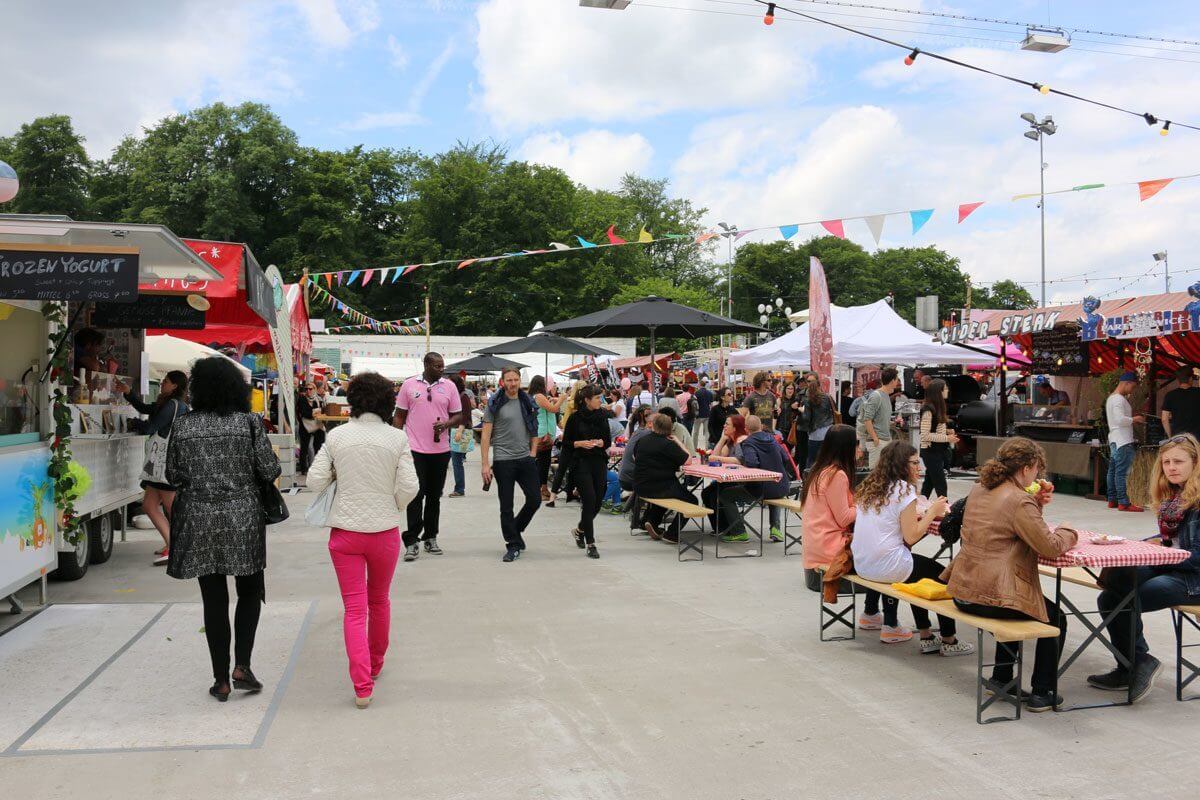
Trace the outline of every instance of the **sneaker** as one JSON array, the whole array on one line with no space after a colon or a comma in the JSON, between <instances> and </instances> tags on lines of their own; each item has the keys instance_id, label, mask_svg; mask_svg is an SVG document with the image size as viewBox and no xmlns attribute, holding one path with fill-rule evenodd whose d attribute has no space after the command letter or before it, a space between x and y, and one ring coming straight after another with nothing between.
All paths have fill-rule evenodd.
<instances>
[{"instance_id":1,"label":"sneaker","mask_svg":"<svg viewBox=\"0 0 1200 800\"><path fill-rule=\"evenodd\" d=\"M941 640L936 634L927 639L923 638L919 640L919 648L921 654L935 654L939 652L942 646Z\"/></svg>"},{"instance_id":2,"label":"sneaker","mask_svg":"<svg viewBox=\"0 0 1200 800\"><path fill-rule=\"evenodd\" d=\"M1132 676L1132 687L1131 702L1136 703L1145 697L1153 687L1155 679L1162 669L1162 663L1155 657L1147 655L1136 663Z\"/></svg>"},{"instance_id":3,"label":"sneaker","mask_svg":"<svg viewBox=\"0 0 1200 800\"><path fill-rule=\"evenodd\" d=\"M356 697L355 702L356 708L363 710L369 707L372 700L372 696L368 696L364 697Z\"/></svg>"},{"instance_id":4,"label":"sneaker","mask_svg":"<svg viewBox=\"0 0 1200 800\"><path fill-rule=\"evenodd\" d=\"M1000 693L1001 688L1005 683L993 678L989 678L984 681L984 693L989 696L993 696ZM1021 702L1027 702L1034 696L1029 692L1025 690L1021 690L1019 694Z\"/></svg>"},{"instance_id":5,"label":"sneaker","mask_svg":"<svg viewBox=\"0 0 1200 800\"><path fill-rule=\"evenodd\" d=\"M769 536L770 541L778 543L783 541L783 535L779 527L771 526Z\"/></svg>"},{"instance_id":6,"label":"sneaker","mask_svg":"<svg viewBox=\"0 0 1200 800\"><path fill-rule=\"evenodd\" d=\"M417 560L420 554L420 549L417 544L413 544L406 547L404 558L404 562L411 562Z\"/></svg>"},{"instance_id":7,"label":"sneaker","mask_svg":"<svg viewBox=\"0 0 1200 800\"><path fill-rule=\"evenodd\" d=\"M169 547L165 545L159 549L154 551L154 555L157 556L167 555Z\"/></svg>"},{"instance_id":8,"label":"sneaker","mask_svg":"<svg viewBox=\"0 0 1200 800\"><path fill-rule=\"evenodd\" d=\"M880 631L880 642L886 644L909 642L913 636L913 631L903 626L889 626L885 624Z\"/></svg>"},{"instance_id":9,"label":"sneaker","mask_svg":"<svg viewBox=\"0 0 1200 800\"><path fill-rule=\"evenodd\" d=\"M624 511L621 505L615 504L608 509L608 513L612 515L623 515Z\"/></svg>"},{"instance_id":10,"label":"sneaker","mask_svg":"<svg viewBox=\"0 0 1200 800\"><path fill-rule=\"evenodd\" d=\"M883 621L883 617L882 613L878 613L869 615L864 613L858 619L857 624L859 629L871 631L881 629Z\"/></svg>"},{"instance_id":11,"label":"sneaker","mask_svg":"<svg viewBox=\"0 0 1200 800\"><path fill-rule=\"evenodd\" d=\"M597 547L593 544L587 546L587 557L594 559L599 559L600 557Z\"/></svg>"},{"instance_id":12,"label":"sneaker","mask_svg":"<svg viewBox=\"0 0 1200 800\"><path fill-rule=\"evenodd\" d=\"M167 564L169 560L169 549L164 548L156 557L152 563L155 566L163 566Z\"/></svg>"},{"instance_id":13,"label":"sneaker","mask_svg":"<svg viewBox=\"0 0 1200 800\"><path fill-rule=\"evenodd\" d=\"M1108 691L1127 691L1129 686L1129 672L1123 668L1118 667L1107 673L1090 675L1086 679L1088 684L1095 688Z\"/></svg>"},{"instance_id":14,"label":"sneaker","mask_svg":"<svg viewBox=\"0 0 1200 800\"><path fill-rule=\"evenodd\" d=\"M584 549L586 545L585 544L582 530L578 528L573 528L572 533L576 546L580 549Z\"/></svg>"},{"instance_id":15,"label":"sneaker","mask_svg":"<svg viewBox=\"0 0 1200 800\"><path fill-rule=\"evenodd\" d=\"M952 657L956 656L969 655L975 652L975 646L968 642L958 640L951 644L942 642L940 648L940 655L944 657Z\"/></svg>"},{"instance_id":16,"label":"sneaker","mask_svg":"<svg viewBox=\"0 0 1200 800\"><path fill-rule=\"evenodd\" d=\"M453 491L447 496L451 498L464 497L464 492Z\"/></svg>"},{"instance_id":17,"label":"sneaker","mask_svg":"<svg viewBox=\"0 0 1200 800\"><path fill-rule=\"evenodd\" d=\"M502 560L505 563L512 563L519 555L519 550L511 546L507 548Z\"/></svg>"},{"instance_id":18,"label":"sneaker","mask_svg":"<svg viewBox=\"0 0 1200 800\"><path fill-rule=\"evenodd\" d=\"M518 535L516 542L514 543L516 548L518 552L518 558L520 555L527 547L522 535Z\"/></svg>"},{"instance_id":19,"label":"sneaker","mask_svg":"<svg viewBox=\"0 0 1200 800\"><path fill-rule=\"evenodd\" d=\"M426 552L431 554L440 555L444 553L438 544L436 538L435 538L424 541L424 547Z\"/></svg>"},{"instance_id":20,"label":"sneaker","mask_svg":"<svg viewBox=\"0 0 1200 800\"><path fill-rule=\"evenodd\" d=\"M1114 509L1118 507L1118 503L1116 501L1110 500L1109 500L1107 504L1109 509Z\"/></svg>"},{"instance_id":21,"label":"sneaker","mask_svg":"<svg viewBox=\"0 0 1200 800\"><path fill-rule=\"evenodd\" d=\"M609 510L613 507L611 501L603 500L601 506L602 510Z\"/></svg>"},{"instance_id":22,"label":"sneaker","mask_svg":"<svg viewBox=\"0 0 1200 800\"><path fill-rule=\"evenodd\" d=\"M1131 504L1122 504L1118 505L1118 511L1140 513L1144 511L1144 509L1134 504L1130 503Z\"/></svg>"},{"instance_id":23,"label":"sneaker","mask_svg":"<svg viewBox=\"0 0 1200 800\"><path fill-rule=\"evenodd\" d=\"M748 532L744 531L739 534L727 534L722 536L721 538L723 542L747 542L750 540L750 536Z\"/></svg>"},{"instance_id":24,"label":"sneaker","mask_svg":"<svg viewBox=\"0 0 1200 800\"><path fill-rule=\"evenodd\" d=\"M1033 713L1040 713L1052 710L1064 702L1063 697L1050 692L1038 692L1034 691L1025 701L1027 710Z\"/></svg>"},{"instance_id":25,"label":"sneaker","mask_svg":"<svg viewBox=\"0 0 1200 800\"><path fill-rule=\"evenodd\" d=\"M661 533L656 529L652 523L646 522L644 526L646 532L652 540L660 540L662 537Z\"/></svg>"}]
</instances>

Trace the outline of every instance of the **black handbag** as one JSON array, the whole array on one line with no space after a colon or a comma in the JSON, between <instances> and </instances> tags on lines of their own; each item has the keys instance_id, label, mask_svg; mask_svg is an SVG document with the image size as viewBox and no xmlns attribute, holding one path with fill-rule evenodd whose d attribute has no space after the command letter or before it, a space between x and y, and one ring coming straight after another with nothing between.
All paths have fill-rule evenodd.
<instances>
[{"instance_id":1,"label":"black handbag","mask_svg":"<svg viewBox=\"0 0 1200 800\"><path fill-rule=\"evenodd\" d=\"M965 508L966 498L962 498L951 505L946 515L940 520L938 533L946 544L953 544L959 541L961 537L961 529Z\"/></svg>"},{"instance_id":2,"label":"black handbag","mask_svg":"<svg viewBox=\"0 0 1200 800\"><path fill-rule=\"evenodd\" d=\"M254 477L259 493L261 503L264 513L264 520L266 525L271 525L281 523L289 518L289 510L281 492L273 481L260 479L256 473ZM252 421L251 424L252 450L256 450L256 430Z\"/></svg>"}]
</instances>

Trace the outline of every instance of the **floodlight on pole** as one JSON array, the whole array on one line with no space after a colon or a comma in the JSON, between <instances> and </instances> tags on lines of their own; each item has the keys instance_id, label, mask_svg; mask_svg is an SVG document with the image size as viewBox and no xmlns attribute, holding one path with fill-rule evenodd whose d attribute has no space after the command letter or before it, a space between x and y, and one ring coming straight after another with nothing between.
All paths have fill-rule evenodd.
<instances>
[{"instance_id":1,"label":"floodlight on pole","mask_svg":"<svg viewBox=\"0 0 1200 800\"><path fill-rule=\"evenodd\" d=\"M589 8L616 10L625 10L630 4L631 0L579 0L579 6Z\"/></svg>"},{"instance_id":2,"label":"floodlight on pole","mask_svg":"<svg viewBox=\"0 0 1200 800\"><path fill-rule=\"evenodd\" d=\"M1044 159L1044 136L1054 135L1057 130L1057 126L1052 117L1047 115L1039 122L1032 112L1021 113L1020 118L1030 125L1031 129L1022 134L1027 138L1037 141L1039 145L1039 169L1040 179L1039 204L1041 223L1041 292L1040 303L1041 307L1046 307L1046 282L1045 265L1046 261L1045 232L1045 185L1044 174L1047 166Z\"/></svg>"},{"instance_id":3,"label":"floodlight on pole","mask_svg":"<svg viewBox=\"0 0 1200 800\"><path fill-rule=\"evenodd\" d=\"M1171 293L1170 284L1169 269L1168 252L1164 250L1153 254L1154 261L1155 260L1163 263L1164 271L1164 284L1166 293Z\"/></svg>"}]
</instances>

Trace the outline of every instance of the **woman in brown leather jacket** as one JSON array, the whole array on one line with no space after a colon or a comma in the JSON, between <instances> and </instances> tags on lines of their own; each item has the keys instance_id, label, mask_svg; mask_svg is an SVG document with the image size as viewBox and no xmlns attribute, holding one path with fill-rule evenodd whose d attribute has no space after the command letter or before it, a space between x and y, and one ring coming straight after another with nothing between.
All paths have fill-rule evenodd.
<instances>
[{"instance_id":1,"label":"woman in brown leather jacket","mask_svg":"<svg viewBox=\"0 0 1200 800\"><path fill-rule=\"evenodd\" d=\"M1051 530L1042 517L1042 509L1051 498L1053 486L1043 481L1034 495L1024 488L1033 485L1046 466L1043 448L1027 438L1015 437L1003 442L993 459L981 466L979 484L972 490L965 504L960 553L941 575L958 607L967 612L994 619L1037 620L1060 628L1059 638L1037 640L1031 695L1023 698L1030 712L1048 711L1063 701L1054 695L1055 676L1066 630L1066 620L1056 604L1043 596L1040 586L1037 557L1056 558L1076 544L1077 533L1064 525ZM989 687L995 692L1010 681L1019 643L1009 644L997 643L996 661Z\"/></svg>"}]
</instances>

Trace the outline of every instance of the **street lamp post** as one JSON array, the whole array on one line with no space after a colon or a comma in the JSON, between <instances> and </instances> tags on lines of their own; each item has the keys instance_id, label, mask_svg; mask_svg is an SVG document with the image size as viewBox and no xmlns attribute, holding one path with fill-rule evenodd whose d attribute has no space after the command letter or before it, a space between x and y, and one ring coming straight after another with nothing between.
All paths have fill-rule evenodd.
<instances>
[{"instance_id":1,"label":"street lamp post","mask_svg":"<svg viewBox=\"0 0 1200 800\"><path fill-rule=\"evenodd\" d=\"M1024 133L1024 137L1036 140L1039 144L1039 166L1040 180L1039 203L1041 222L1041 307L1046 307L1046 255L1045 232L1045 185L1044 176L1046 165L1044 158L1044 136L1056 134L1057 127L1052 117L1047 115L1039 122L1034 114L1027 112L1020 115L1021 119L1027 122L1031 129Z\"/></svg>"},{"instance_id":2,"label":"street lamp post","mask_svg":"<svg viewBox=\"0 0 1200 800\"><path fill-rule=\"evenodd\" d=\"M1168 256L1168 252L1166 250L1152 254L1155 261L1160 261L1163 263L1164 271L1164 284L1166 293L1170 293L1170 282Z\"/></svg>"},{"instance_id":3,"label":"street lamp post","mask_svg":"<svg viewBox=\"0 0 1200 800\"><path fill-rule=\"evenodd\" d=\"M761 304L757 307L760 314L759 320L762 325L769 328L769 323L773 317L777 312L782 315L784 320L789 324L791 329L797 328L797 324L789 319L793 313L791 307L784 307L782 298L776 297L773 306L771 303Z\"/></svg>"}]
</instances>

